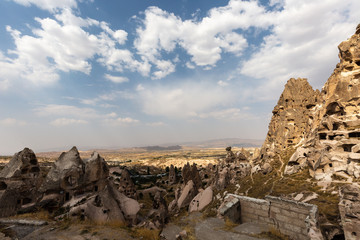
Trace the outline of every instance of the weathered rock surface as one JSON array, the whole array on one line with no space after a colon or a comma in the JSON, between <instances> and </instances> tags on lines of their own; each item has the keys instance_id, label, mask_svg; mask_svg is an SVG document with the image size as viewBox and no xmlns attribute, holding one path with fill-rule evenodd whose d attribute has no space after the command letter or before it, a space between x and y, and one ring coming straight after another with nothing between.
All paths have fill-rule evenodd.
<instances>
[{"instance_id":1,"label":"weathered rock surface","mask_svg":"<svg viewBox=\"0 0 360 240\"><path fill-rule=\"evenodd\" d=\"M203 210L206 206L212 202L213 194L212 186L209 186L204 190L197 194L192 200L189 206L189 212L198 211L199 211Z\"/></svg>"},{"instance_id":2,"label":"weathered rock surface","mask_svg":"<svg viewBox=\"0 0 360 240\"><path fill-rule=\"evenodd\" d=\"M305 161L310 169L310 173L315 179L331 181L332 176L340 173L344 173L352 178L360 178L360 154L359 156L360 133L360 34L356 33L349 39L343 42L339 46L339 53L340 63L338 63L333 73L323 87L321 94L320 99L312 109L312 113L308 118L312 131L305 129L307 133L306 139L302 143L302 147L295 152L286 168L285 173L291 174L306 166ZM313 97L319 98L317 93Z\"/></svg>"},{"instance_id":3,"label":"weathered rock surface","mask_svg":"<svg viewBox=\"0 0 360 240\"><path fill-rule=\"evenodd\" d=\"M17 153L16 153L10 161L4 168L0 173L0 178L22 177L36 177L40 174L40 169L37 158L32 150L28 148L24 148L25 149L21 151Z\"/></svg>"},{"instance_id":4,"label":"weathered rock surface","mask_svg":"<svg viewBox=\"0 0 360 240\"><path fill-rule=\"evenodd\" d=\"M180 209L184 207L186 207L190 204L191 200L195 197L198 192L198 190L192 180L189 180L186 185L183 189L179 198L178 197L177 203L178 209Z\"/></svg>"},{"instance_id":5,"label":"weathered rock surface","mask_svg":"<svg viewBox=\"0 0 360 240\"><path fill-rule=\"evenodd\" d=\"M131 198L135 198L134 199L137 197L136 192L135 184L133 182L131 178L130 172L126 169L123 169L121 175L118 188L120 192Z\"/></svg>"},{"instance_id":6,"label":"weathered rock surface","mask_svg":"<svg viewBox=\"0 0 360 240\"><path fill-rule=\"evenodd\" d=\"M273 115L269 126L269 130L260 152L260 158L261 162L268 161L276 154L278 154L286 148L294 146L303 140L306 133L310 131L311 122L313 117L313 110L318 102L320 93L318 91L314 91L308 82L306 78L300 78L296 79L292 78L286 83L285 88L278 101L278 102L273 111Z\"/></svg>"},{"instance_id":7,"label":"weathered rock surface","mask_svg":"<svg viewBox=\"0 0 360 240\"><path fill-rule=\"evenodd\" d=\"M76 147L73 147L70 151L62 153L57 161L53 165L48 174L43 184L39 190L43 192L62 190L68 190L76 188L80 186L83 179L85 167L84 163L80 157L79 153Z\"/></svg>"},{"instance_id":8,"label":"weathered rock surface","mask_svg":"<svg viewBox=\"0 0 360 240\"><path fill-rule=\"evenodd\" d=\"M340 190L340 200L339 207L341 219L341 222L346 240L354 240L359 239L360 233L360 188L356 185L344 185Z\"/></svg>"}]
</instances>

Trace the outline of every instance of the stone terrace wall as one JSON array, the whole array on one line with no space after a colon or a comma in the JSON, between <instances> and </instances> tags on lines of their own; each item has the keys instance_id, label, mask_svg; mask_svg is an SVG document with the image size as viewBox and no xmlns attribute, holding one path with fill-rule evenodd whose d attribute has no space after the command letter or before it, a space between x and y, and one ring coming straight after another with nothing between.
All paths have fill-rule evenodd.
<instances>
[{"instance_id":1,"label":"stone terrace wall","mask_svg":"<svg viewBox=\"0 0 360 240\"><path fill-rule=\"evenodd\" d=\"M258 199L230 194L227 195L232 199L229 203L224 205L219 211L221 215L228 217L234 221L241 221L241 223L252 222L266 224L277 229L282 233L289 236L294 239L304 240L307 239L315 239L315 235L319 239L321 239L321 233L318 227L318 209L316 205L293 201L270 196L268 196L264 199ZM240 208L235 205L236 199L240 202ZM240 210L240 214L236 211Z\"/></svg>"}]
</instances>

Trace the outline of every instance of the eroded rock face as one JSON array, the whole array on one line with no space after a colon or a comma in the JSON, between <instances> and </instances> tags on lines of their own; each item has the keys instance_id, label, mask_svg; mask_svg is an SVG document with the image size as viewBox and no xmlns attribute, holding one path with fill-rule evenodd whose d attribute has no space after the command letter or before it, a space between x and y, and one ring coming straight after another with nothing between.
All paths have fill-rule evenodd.
<instances>
[{"instance_id":1,"label":"eroded rock face","mask_svg":"<svg viewBox=\"0 0 360 240\"><path fill-rule=\"evenodd\" d=\"M54 164L50 170L43 184L40 189L42 192L73 189L79 187L83 179L85 167L85 165L81 158L79 153L76 147L73 147L70 151L62 153L59 158Z\"/></svg>"},{"instance_id":2,"label":"eroded rock face","mask_svg":"<svg viewBox=\"0 0 360 240\"><path fill-rule=\"evenodd\" d=\"M164 198L163 197L161 192L159 191L155 193L153 204L153 209L151 210L150 211L148 215L151 220L152 218L152 220L154 224L157 228L162 228L168 221L169 216L168 213L168 207Z\"/></svg>"},{"instance_id":3,"label":"eroded rock face","mask_svg":"<svg viewBox=\"0 0 360 240\"><path fill-rule=\"evenodd\" d=\"M133 198L135 199L137 195L136 194L136 190L135 185L132 180L131 177L130 173L127 169L123 169L119 183L119 191L124 194L128 197Z\"/></svg>"},{"instance_id":4,"label":"eroded rock face","mask_svg":"<svg viewBox=\"0 0 360 240\"><path fill-rule=\"evenodd\" d=\"M278 102L273 111L273 115L269 126L269 130L265 141L261 149L259 158L261 162L268 161L285 149L296 145L304 138L306 133L310 131L310 128L313 117L313 110L318 103L320 94L318 90L314 91L313 89L305 78L300 78L296 79L292 78L286 83L283 93L282 93Z\"/></svg>"},{"instance_id":5,"label":"eroded rock face","mask_svg":"<svg viewBox=\"0 0 360 240\"><path fill-rule=\"evenodd\" d=\"M25 149L21 151L17 153L16 153L10 161L4 168L0 173L0 178L4 178L21 177L30 178L36 177L40 174L40 169L37 158L32 150L28 148L23 148Z\"/></svg>"},{"instance_id":6,"label":"eroded rock face","mask_svg":"<svg viewBox=\"0 0 360 240\"><path fill-rule=\"evenodd\" d=\"M192 200L189 206L189 212L198 211L200 211L204 209L207 205L211 203L213 197L213 193L212 186L209 186L204 190L197 194Z\"/></svg>"},{"instance_id":7,"label":"eroded rock face","mask_svg":"<svg viewBox=\"0 0 360 240\"><path fill-rule=\"evenodd\" d=\"M355 185L344 185L340 190L340 200L339 207L341 219L341 222L346 240L354 240L359 239L360 233L360 188Z\"/></svg>"},{"instance_id":8,"label":"eroded rock face","mask_svg":"<svg viewBox=\"0 0 360 240\"><path fill-rule=\"evenodd\" d=\"M192 180L189 180L186 185L183 189L177 201L178 210L184 207L186 207L190 204L191 200L195 197L198 192L198 191L195 185Z\"/></svg>"},{"instance_id":9,"label":"eroded rock face","mask_svg":"<svg viewBox=\"0 0 360 240\"><path fill-rule=\"evenodd\" d=\"M197 189L198 189L202 187L202 181L195 163L194 162L192 166L191 167L189 163L188 163L183 167L182 171L182 175L184 184L186 184L188 183L191 179Z\"/></svg>"},{"instance_id":10,"label":"eroded rock face","mask_svg":"<svg viewBox=\"0 0 360 240\"><path fill-rule=\"evenodd\" d=\"M86 193L94 193L102 191L108 184L107 178L109 177L109 171L106 161L95 151L90 158L84 161L80 158L80 154L75 146L71 150L62 153L59 158L53 165L40 188L39 191L45 194L44 195L40 202L41 205L47 205L50 203L55 206L61 206L64 202L69 201L72 197Z\"/></svg>"},{"instance_id":11,"label":"eroded rock face","mask_svg":"<svg viewBox=\"0 0 360 240\"><path fill-rule=\"evenodd\" d=\"M173 167L172 163L169 169L169 184L175 184L177 182L177 178L174 166Z\"/></svg>"},{"instance_id":12,"label":"eroded rock face","mask_svg":"<svg viewBox=\"0 0 360 240\"><path fill-rule=\"evenodd\" d=\"M340 63L338 63L333 73L325 84L322 90L320 100L317 106L313 108L313 117L310 116L312 131L308 131L306 139L303 143L302 148L291 157L290 166L287 166L286 172L291 173L296 172L304 166L304 158L310 169L310 173L315 179L331 181L333 174L345 174L351 178L360 178L360 155L359 155L360 133L360 35L357 31L351 38L343 42L339 46L339 53Z\"/></svg>"}]
</instances>

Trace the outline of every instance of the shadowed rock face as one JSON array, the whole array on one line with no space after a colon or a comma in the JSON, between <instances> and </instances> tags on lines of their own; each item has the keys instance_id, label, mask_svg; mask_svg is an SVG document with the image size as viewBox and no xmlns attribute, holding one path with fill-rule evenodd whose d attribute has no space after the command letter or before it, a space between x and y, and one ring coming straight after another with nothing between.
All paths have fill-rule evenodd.
<instances>
[{"instance_id":1,"label":"shadowed rock face","mask_svg":"<svg viewBox=\"0 0 360 240\"><path fill-rule=\"evenodd\" d=\"M84 182L89 183L98 181L102 179L106 179L109 175L109 169L104 159L96 152L94 152L90 158L86 160L85 161L85 169Z\"/></svg>"},{"instance_id":2,"label":"shadowed rock face","mask_svg":"<svg viewBox=\"0 0 360 240\"><path fill-rule=\"evenodd\" d=\"M49 172L43 184L40 189L40 191L47 192L45 191L65 189L66 190L75 188L79 186L83 180L84 175L85 165L81 158L79 153L76 147L73 147L70 151L62 153Z\"/></svg>"},{"instance_id":3,"label":"shadowed rock face","mask_svg":"<svg viewBox=\"0 0 360 240\"><path fill-rule=\"evenodd\" d=\"M348 240L354 240L359 239L360 233L360 190L358 186L354 185L346 185L340 189L340 201L339 206L341 221L343 227L345 238Z\"/></svg>"},{"instance_id":4,"label":"shadowed rock face","mask_svg":"<svg viewBox=\"0 0 360 240\"><path fill-rule=\"evenodd\" d=\"M130 173L127 169L123 169L123 171L122 171L119 183L119 187L118 188L120 192L124 194L128 197L136 199L135 198L137 197L135 185L132 180L131 177Z\"/></svg>"},{"instance_id":5,"label":"shadowed rock face","mask_svg":"<svg viewBox=\"0 0 360 240\"><path fill-rule=\"evenodd\" d=\"M40 169L37 158L32 150L28 148L23 148L25 149L15 154L8 164L7 164L1 172L0 175L1 178L24 177L36 177L40 174Z\"/></svg>"}]
</instances>

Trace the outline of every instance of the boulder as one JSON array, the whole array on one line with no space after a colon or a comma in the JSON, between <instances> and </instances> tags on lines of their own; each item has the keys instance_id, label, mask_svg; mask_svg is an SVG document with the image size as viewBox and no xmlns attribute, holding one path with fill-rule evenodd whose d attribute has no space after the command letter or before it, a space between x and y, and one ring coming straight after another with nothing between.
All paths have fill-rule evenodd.
<instances>
[{"instance_id":1,"label":"boulder","mask_svg":"<svg viewBox=\"0 0 360 240\"><path fill-rule=\"evenodd\" d=\"M198 192L198 191L192 180L189 180L186 185L182 191L180 196L177 201L178 210L184 207L186 207L190 204L191 200L195 197Z\"/></svg>"},{"instance_id":2,"label":"boulder","mask_svg":"<svg viewBox=\"0 0 360 240\"><path fill-rule=\"evenodd\" d=\"M212 202L213 195L213 191L211 185L204 190L199 193L192 199L190 204L189 207L189 212L198 211L199 211L203 210L206 206Z\"/></svg>"}]
</instances>

